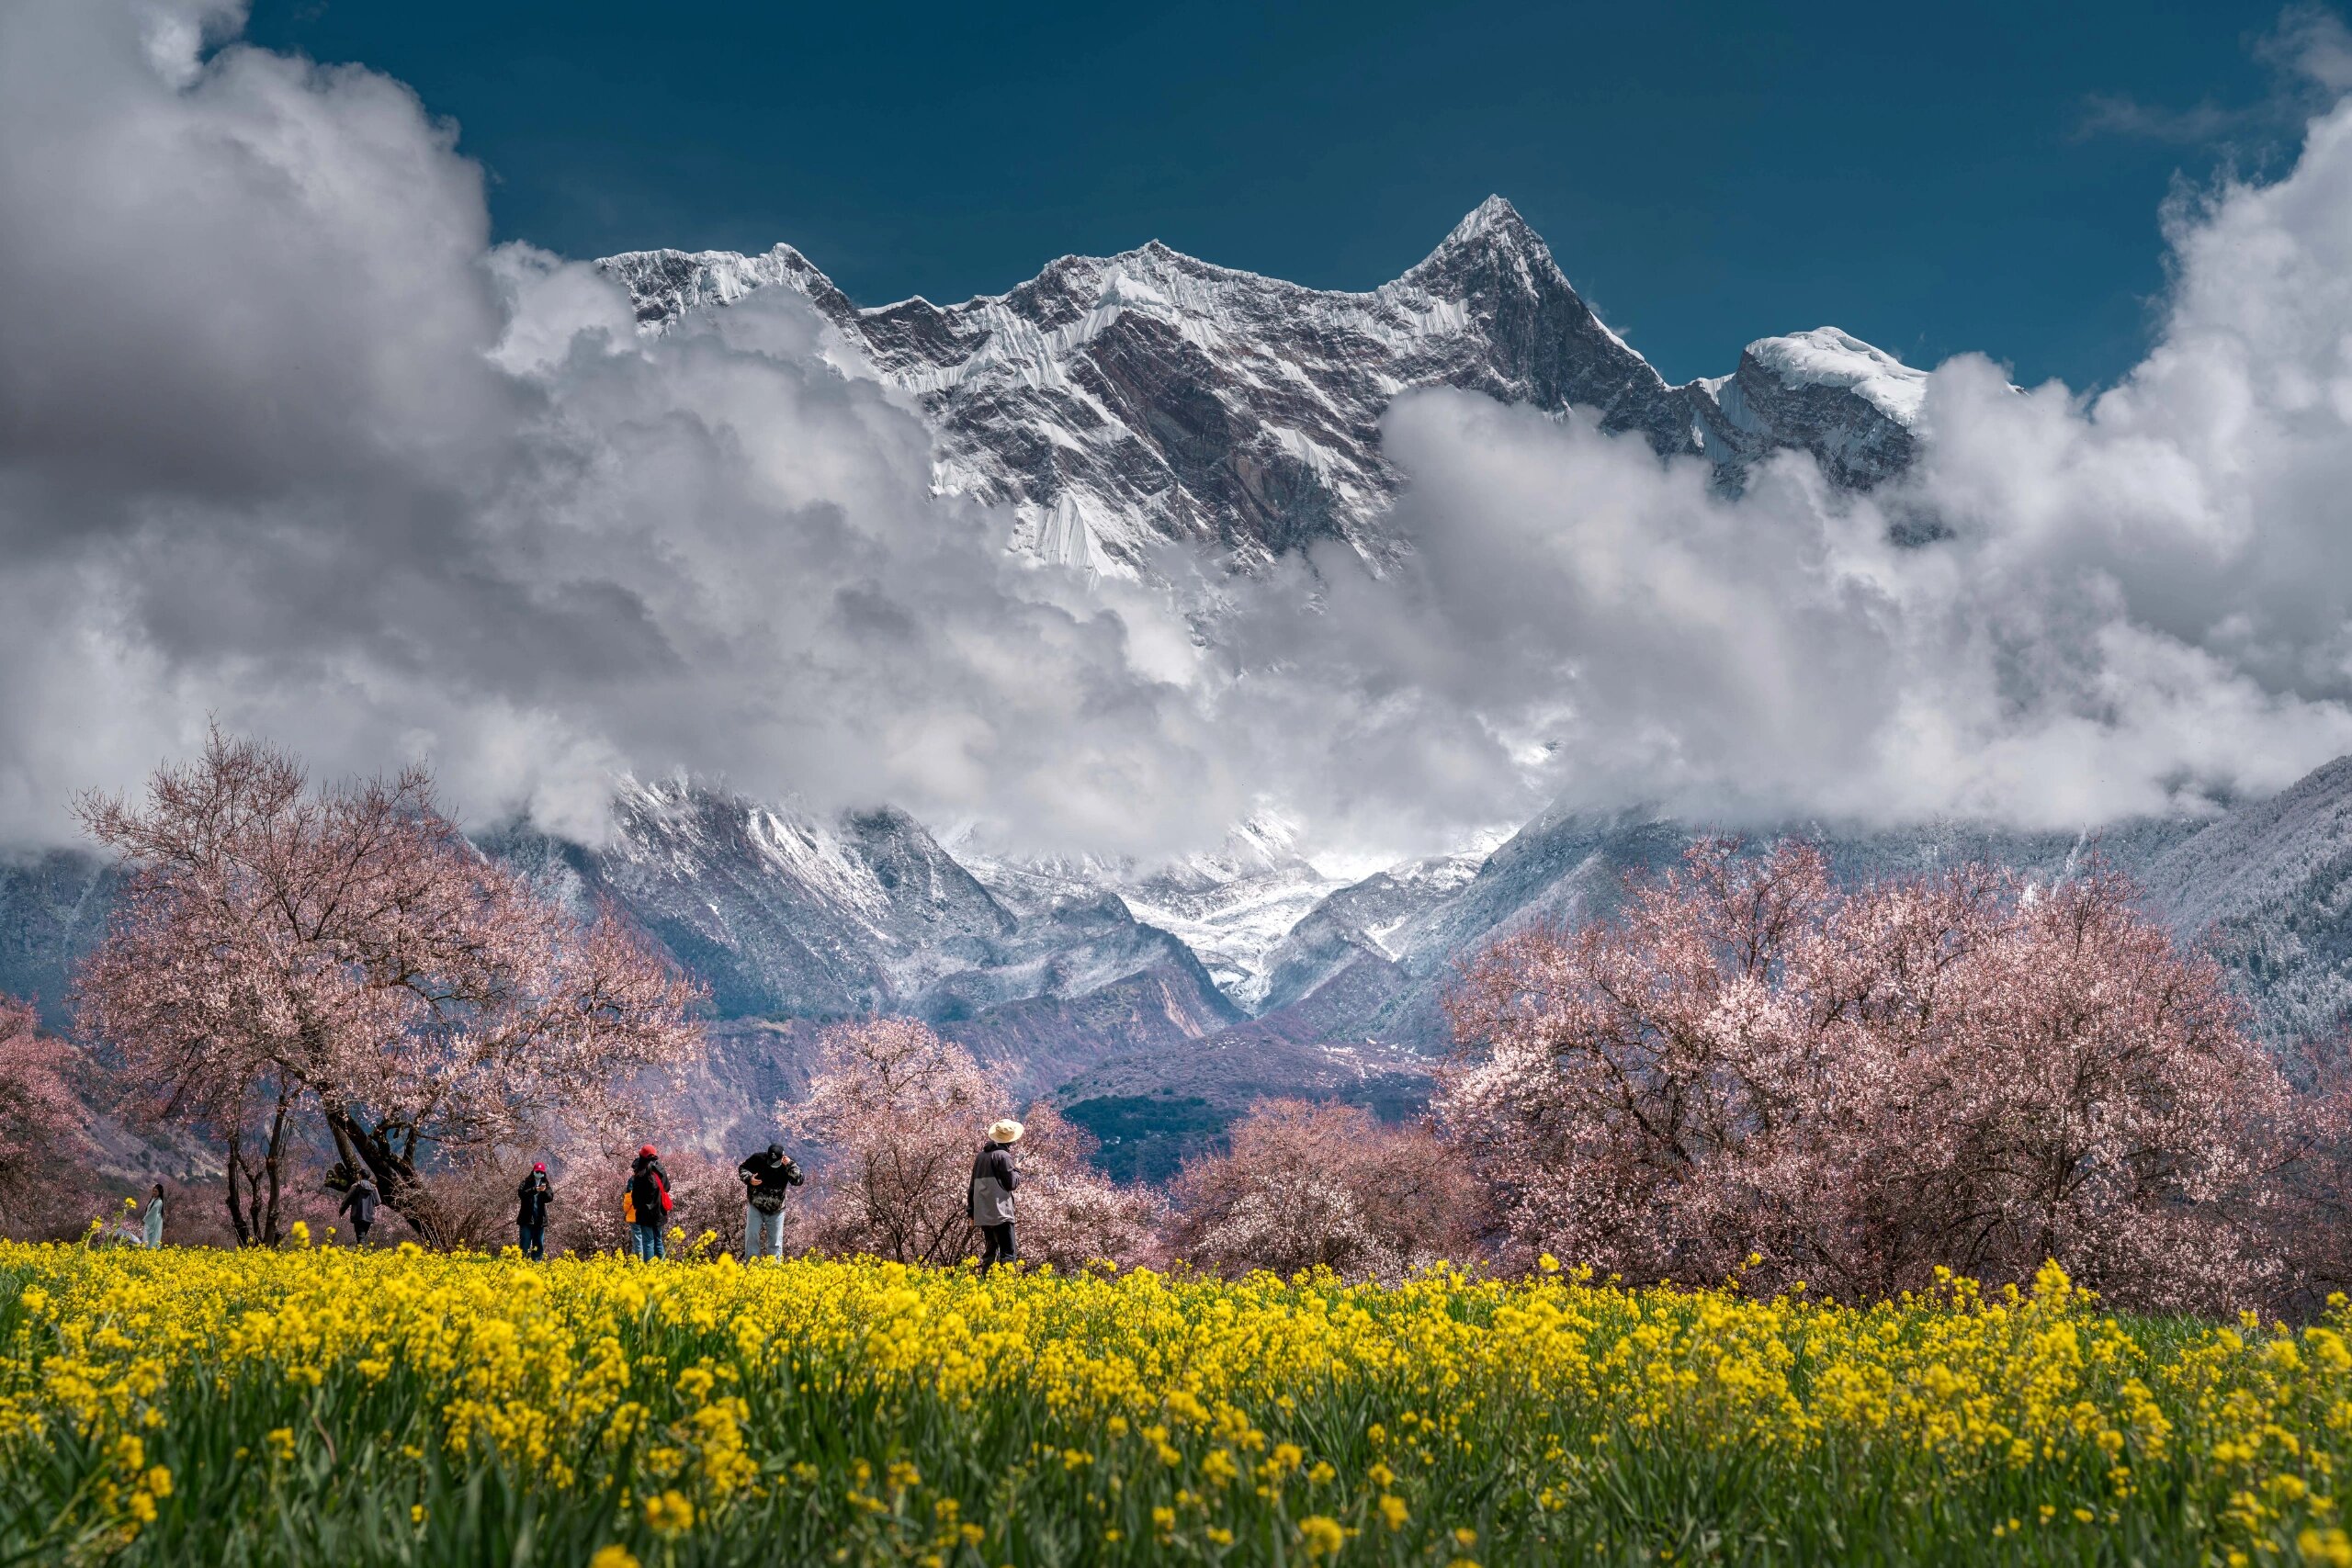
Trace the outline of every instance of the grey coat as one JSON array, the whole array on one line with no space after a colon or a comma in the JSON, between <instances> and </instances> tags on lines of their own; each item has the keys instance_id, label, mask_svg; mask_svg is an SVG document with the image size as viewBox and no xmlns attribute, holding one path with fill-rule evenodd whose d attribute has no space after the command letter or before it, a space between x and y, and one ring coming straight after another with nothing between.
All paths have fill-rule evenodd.
<instances>
[{"instance_id":1,"label":"grey coat","mask_svg":"<svg viewBox=\"0 0 2352 1568\"><path fill-rule=\"evenodd\" d=\"M992 1141L984 1144L973 1165L969 1190L968 1212L975 1224L985 1226L1011 1224L1014 1218L1013 1193L1019 1183L1009 1147Z\"/></svg>"}]
</instances>

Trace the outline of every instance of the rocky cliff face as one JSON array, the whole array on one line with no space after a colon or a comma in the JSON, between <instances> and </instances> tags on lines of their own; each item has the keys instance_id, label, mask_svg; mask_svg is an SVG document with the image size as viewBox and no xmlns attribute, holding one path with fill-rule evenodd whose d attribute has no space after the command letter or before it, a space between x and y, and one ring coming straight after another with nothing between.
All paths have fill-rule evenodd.
<instances>
[{"instance_id":1,"label":"rocky cliff face","mask_svg":"<svg viewBox=\"0 0 2352 1568\"><path fill-rule=\"evenodd\" d=\"M517 829L487 836L486 846L575 901L606 900L707 985L718 1021L813 1024L883 1011L921 1017L1004 1066L1020 1093L1040 1093L1105 1056L1143 1044L1183 1042L1225 1030L1242 1018L1182 941L1137 919L1114 893L1077 883L1007 901L993 894L910 816L886 807L824 818L682 781L625 782L616 794L614 836L595 849ZM716 1071L728 1081L794 1083L808 1029L731 1028L720 1031ZM746 1114L767 1108L748 1096Z\"/></svg>"},{"instance_id":2,"label":"rocky cliff face","mask_svg":"<svg viewBox=\"0 0 2352 1568\"><path fill-rule=\"evenodd\" d=\"M661 333L687 314L779 287L804 297L841 334L843 362L911 394L935 433L934 487L1011 509L1017 548L1102 572L1148 572L1152 551L1175 541L1224 550L1242 570L1321 539L1342 540L1377 565L1404 547L1382 522L1403 479L1380 449L1379 419L1396 396L1418 388L1462 388L1556 412L1575 407L1668 457L1704 458L1734 490L1753 464L1784 449L1811 451L1841 485L1875 484L1907 463L1923 375L1834 329L1751 344L1733 376L1672 387L1586 305L1539 237L1499 197L1470 213L1421 264L1366 294L1316 290L1193 259L1155 243L1109 258L1062 257L1012 291L941 308L921 299L862 310L789 245L756 256L653 250L608 257L597 265L629 290L643 331Z\"/></svg>"},{"instance_id":3,"label":"rocky cliff face","mask_svg":"<svg viewBox=\"0 0 2352 1568\"><path fill-rule=\"evenodd\" d=\"M2204 943L2239 977L2261 1032L2280 1043L2324 1038L2352 1026L2352 756L2324 765L2275 797L2234 809L2150 861L2143 873L2152 899L2180 934Z\"/></svg>"}]
</instances>

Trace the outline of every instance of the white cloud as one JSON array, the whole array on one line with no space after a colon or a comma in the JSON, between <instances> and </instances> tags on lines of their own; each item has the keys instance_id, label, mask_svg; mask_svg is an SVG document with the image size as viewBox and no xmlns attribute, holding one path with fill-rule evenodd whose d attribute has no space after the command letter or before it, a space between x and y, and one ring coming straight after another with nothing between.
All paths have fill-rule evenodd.
<instances>
[{"instance_id":1,"label":"white cloud","mask_svg":"<svg viewBox=\"0 0 2352 1568\"><path fill-rule=\"evenodd\" d=\"M2271 792L2352 745L2352 107L2315 118L2299 162L2277 183L2229 185L2171 217L2175 288L2154 349L2120 385L2087 401L2055 384L2021 393L1981 356L1950 361L1928 382L1923 461L1905 481L1861 500L1829 491L1804 460L1785 457L1737 503L1709 494L1694 465L1659 469L1629 443L1451 393L1405 400L1390 415L1390 447L1415 480L1404 516L1423 543L1421 626L1386 640L1415 680L1477 710L1500 729L1547 728L1557 746L1545 787L1600 807L1647 800L1694 815L1761 822L1809 815L1897 821L1952 814L2058 828ZM1927 517L1949 535L1920 549L1888 545L1889 519ZM1376 667L1380 649L1348 649L1331 668ZM1377 624L1361 593L1342 615Z\"/></svg>"},{"instance_id":2,"label":"white cloud","mask_svg":"<svg viewBox=\"0 0 2352 1568\"><path fill-rule=\"evenodd\" d=\"M618 292L580 264L489 241L479 172L398 83L238 46L231 9L22 0L0 17L0 840L60 836L74 789L125 784L196 741L207 716L291 743L333 774L425 756L476 820L523 806L560 829L594 832L610 771L687 768L821 805L886 801L1039 847L1145 851L1207 841L1259 804L1280 803L1323 843L1426 849L1565 796L1599 807L1647 801L1712 817L1984 815L2068 825L2273 787L2352 745L2352 584L2344 497L2352 496L2352 114L2331 112L2283 181L2227 188L2173 220L2178 285L2159 346L2125 383L2088 404L2054 387L2018 395L1983 360L1954 361L1929 385L1928 460L1905 487L1858 502L1785 458L1734 504L1640 446L1458 393L1408 398L1388 421L1419 557L1385 581L1331 558L1233 583L1171 558L1182 603L1132 584L1093 585L1004 553L1005 519L930 496L925 432L876 388L827 368L820 323L779 290L644 342ZM1940 518L1951 536L1919 550L1886 543L1893 513Z\"/></svg>"}]
</instances>

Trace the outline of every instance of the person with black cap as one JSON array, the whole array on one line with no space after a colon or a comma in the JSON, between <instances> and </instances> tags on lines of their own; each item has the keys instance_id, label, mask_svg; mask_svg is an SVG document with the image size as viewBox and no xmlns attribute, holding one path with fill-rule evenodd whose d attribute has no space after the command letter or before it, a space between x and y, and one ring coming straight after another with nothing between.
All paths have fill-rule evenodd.
<instances>
[{"instance_id":1,"label":"person with black cap","mask_svg":"<svg viewBox=\"0 0 2352 1568\"><path fill-rule=\"evenodd\" d=\"M552 1198L551 1185L545 1163L535 1163L529 1175L523 1180L518 1190L517 1227L519 1247L526 1257L541 1260L545 1258L544 1239L548 1213Z\"/></svg>"},{"instance_id":2,"label":"person with black cap","mask_svg":"<svg viewBox=\"0 0 2352 1568\"><path fill-rule=\"evenodd\" d=\"M802 1184L805 1179L797 1165L786 1156L781 1145L773 1143L763 1152L748 1157L738 1166L739 1178L744 1182L747 1199L743 1254L746 1262L757 1258L782 1258L784 1241L782 1216L788 1188Z\"/></svg>"}]
</instances>

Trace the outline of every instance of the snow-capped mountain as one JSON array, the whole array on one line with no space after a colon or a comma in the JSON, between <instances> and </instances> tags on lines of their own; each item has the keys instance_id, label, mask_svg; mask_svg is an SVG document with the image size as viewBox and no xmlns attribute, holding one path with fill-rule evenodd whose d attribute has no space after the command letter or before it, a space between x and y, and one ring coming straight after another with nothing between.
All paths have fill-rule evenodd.
<instances>
[{"instance_id":1,"label":"snow-capped mountain","mask_svg":"<svg viewBox=\"0 0 2352 1568\"><path fill-rule=\"evenodd\" d=\"M2234 809L2150 863L2143 874L2150 895L2181 935L2205 942L2223 964L2240 976L2261 1032L2282 1043L2324 1037L2352 1025L2352 756L2324 765L2276 796Z\"/></svg>"},{"instance_id":2,"label":"snow-capped mountain","mask_svg":"<svg viewBox=\"0 0 2352 1568\"><path fill-rule=\"evenodd\" d=\"M1099 859L1001 859L959 844L955 851L978 879L1013 908L1041 898L1114 894L1137 919L1179 938L1198 956L1220 988L1238 1007L1254 1013L1264 1002L1271 955L1301 919L1348 881L1323 872L1296 850L1295 826L1272 816L1260 816L1237 826L1218 850L1147 865Z\"/></svg>"},{"instance_id":3,"label":"snow-capped mountain","mask_svg":"<svg viewBox=\"0 0 2352 1568\"><path fill-rule=\"evenodd\" d=\"M1916 428L1926 392L1927 374L1834 327L1759 341L1747 345L1733 376L1692 382L1687 390L1698 417L1702 449L1729 477L1778 450L1799 447L1812 453L1833 481L1850 488L1869 488L1902 471L1917 454Z\"/></svg>"},{"instance_id":4,"label":"snow-capped mountain","mask_svg":"<svg viewBox=\"0 0 2352 1568\"><path fill-rule=\"evenodd\" d=\"M686 314L780 287L805 297L841 335L842 362L910 393L929 417L935 437L934 488L1011 508L1017 548L1103 572L1138 571L1155 548L1178 540L1225 549L1242 569L1319 539L1342 539L1377 564L1402 547L1382 521L1403 479L1380 449L1378 422L1392 399L1411 389L1453 386L1552 411L1589 410L1605 429L1639 434L1662 457L1704 457L1731 489L1755 462L1784 448L1812 452L1839 484L1869 486L1908 462L1924 374L1833 328L1750 344L1731 376L1673 387L1586 305L1540 239L1506 200L1489 197L1400 278L1364 294L1317 290L1195 260L1156 243L1107 258L1064 256L1013 290L942 308L921 299L862 310L788 244L760 255L649 250L607 257L597 265L629 290L643 332L662 333Z\"/></svg>"},{"instance_id":5,"label":"snow-capped mountain","mask_svg":"<svg viewBox=\"0 0 2352 1568\"><path fill-rule=\"evenodd\" d=\"M488 836L485 847L557 884L610 899L706 982L720 1016L822 1020L897 1011L950 1023L973 1021L1004 1005L1083 997L1148 970L1166 970L1181 983L1171 1014L1155 1025L1183 1035L1238 1019L1183 942L1136 920L1114 897L1091 888L1008 908L906 813L884 807L826 818L687 781L623 782L614 799L615 832L594 850L519 829Z\"/></svg>"},{"instance_id":6,"label":"snow-capped mountain","mask_svg":"<svg viewBox=\"0 0 2352 1568\"><path fill-rule=\"evenodd\" d=\"M1268 958L1270 983L1258 1018L1243 1028L1435 1053L1449 1044L1441 1000L1463 963L1508 934L1546 920L1572 926L1611 913L1628 874L1652 876L1674 865L1696 839L1716 829L1645 813L1553 812L1539 818L1483 858L1474 852L1395 868L1335 893L1295 928ZM2175 819L2129 823L2095 836L2065 832L2012 832L1987 827L1939 823L1906 829L1867 829L1804 822L1747 835L1754 843L1793 832L1823 844L1837 875L1853 881L1914 874L1973 861L2004 864L2043 878L2064 874L2093 852L2135 874L2199 830L2198 822Z\"/></svg>"}]
</instances>

